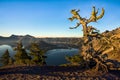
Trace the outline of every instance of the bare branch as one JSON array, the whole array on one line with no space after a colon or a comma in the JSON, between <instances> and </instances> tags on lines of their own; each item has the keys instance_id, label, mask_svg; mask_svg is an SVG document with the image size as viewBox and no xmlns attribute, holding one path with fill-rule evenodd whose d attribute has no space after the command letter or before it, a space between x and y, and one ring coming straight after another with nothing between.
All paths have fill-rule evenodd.
<instances>
[{"instance_id":1,"label":"bare branch","mask_svg":"<svg viewBox=\"0 0 120 80\"><path fill-rule=\"evenodd\" d=\"M70 29L74 29L78 27L79 27L80 23L76 23L78 24L74 27L70 27Z\"/></svg>"},{"instance_id":2,"label":"bare branch","mask_svg":"<svg viewBox=\"0 0 120 80\"><path fill-rule=\"evenodd\" d=\"M103 17L104 16L104 12L105 12L104 8L102 8L102 11L100 15L96 17L98 18L95 20L97 20Z\"/></svg>"}]
</instances>

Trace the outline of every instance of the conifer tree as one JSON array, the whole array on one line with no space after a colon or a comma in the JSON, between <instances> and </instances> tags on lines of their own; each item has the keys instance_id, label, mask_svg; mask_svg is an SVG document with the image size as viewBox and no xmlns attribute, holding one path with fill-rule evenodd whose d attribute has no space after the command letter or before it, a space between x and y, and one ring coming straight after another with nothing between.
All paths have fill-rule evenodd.
<instances>
[{"instance_id":1,"label":"conifer tree","mask_svg":"<svg viewBox=\"0 0 120 80\"><path fill-rule=\"evenodd\" d=\"M9 65L12 65L14 62L14 60L11 56L9 59Z\"/></svg>"},{"instance_id":2,"label":"conifer tree","mask_svg":"<svg viewBox=\"0 0 120 80\"><path fill-rule=\"evenodd\" d=\"M4 67L4 65L8 65L9 63L10 56L9 53L8 48L3 55L2 54L1 60L0 60L3 65Z\"/></svg>"},{"instance_id":3,"label":"conifer tree","mask_svg":"<svg viewBox=\"0 0 120 80\"><path fill-rule=\"evenodd\" d=\"M32 57L32 63L42 65L46 64L45 60L46 56L44 56L45 51L40 49L38 44L36 43L31 43L30 54Z\"/></svg>"},{"instance_id":4,"label":"conifer tree","mask_svg":"<svg viewBox=\"0 0 120 80\"><path fill-rule=\"evenodd\" d=\"M20 41L17 45L17 47L15 49L16 53L14 57L15 57L15 63L18 64L27 64L26 60L27 61L30 60L30 55L29 57L26 51L21 42Z\"/></svg>"}]
</instances>

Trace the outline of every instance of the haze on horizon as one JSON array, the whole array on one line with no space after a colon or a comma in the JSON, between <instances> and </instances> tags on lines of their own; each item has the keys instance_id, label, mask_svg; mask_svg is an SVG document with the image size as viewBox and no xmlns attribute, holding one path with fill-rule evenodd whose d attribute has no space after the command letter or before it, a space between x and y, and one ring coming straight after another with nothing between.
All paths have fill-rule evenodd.
<instances>
[{"instance_id":1,"label":"haze on horizon","mask_svg":"<svg viewBox=\"0 0 120 80\"><path fill-rule=\"evenodd\" d=\"M91 13L92 7L92 6L96 6L96 8L99 8L99 13L100 13L102 8L106 9L105 10L105 14L103 18L99 20L98 21L97 23L93 23L89 24L95 27L101 31L102 32L106 30L110 30L120 27L120 10L119 12L120 4L119 6L120 1L118 0L77 0L0 0L0 36L9 36L13 34L18 35L24 35L28 34L37 37L81 37L82 35L82 26L77 29L70 30L69 27L75 26L75 22L71 22L67 19L73 15L70 12L71 9L80 9L80 15L83 17L89 18Z\"/></svg>"}]
</instances>

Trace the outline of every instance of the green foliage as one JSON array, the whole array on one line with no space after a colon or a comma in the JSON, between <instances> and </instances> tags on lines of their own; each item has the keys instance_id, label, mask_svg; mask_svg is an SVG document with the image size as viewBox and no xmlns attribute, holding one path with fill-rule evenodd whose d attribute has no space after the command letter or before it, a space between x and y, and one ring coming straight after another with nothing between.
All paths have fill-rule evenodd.
<instances>
[{"instance_id":1,"label":"green foliage","mask_svg":"<svg viewBox=\"0 0 120 80\"><path fill-rule=\"evenodd\" d=\"M77 64L78 65L84 62L84 60L82 56L80 55L75 55L73 56L66 56L66 60L70 62L72 64Z\"/></svg>"},{"instance_id":2,"label":"green foliage","mask_svg":"<svg viewBox=\"0 0 120 80\"><path fill-rule=\"evenodd\" d=\"M17 47L15 49L16 53L14 57L15 57L15 64L27 64L26 61L26 60L30 60L30 55L29 57L26 51L23 47L22 43L20 41L17 45Z\"/></svg>"},{"instance_id":3,"label":"green foliage","mask_svg":"<svg viewBox=\"0 0 120 80\"><path fill-rule=\"evenodd\" d=\"M14 63L14 59L13 58L9 58L9 63L10 65Z\"/></svg>"},{"instance_id":4,"label":"green foliage","mask_svg":"<svg viewBox=\"0 0 120 80\"><path fill-rule=\"evenodd\" d=\"M3 55L2 54L1 60L0 60L3 65L8 65L9 63L10 56L9 53L8 48Z\"/></svg>"},{"instance_id":5,"label":"green foliage","mask_svg":"<svg viewBox=\"0 0 120 80\"><path fill-rule=\"evenodd\" d=\"M32 57L32 63L41 65L46 64L45 60L46 56L44 56L45 51L39 48L39 45L36 43L31 43L30 54Z\"/></svg>"}]
</instances>

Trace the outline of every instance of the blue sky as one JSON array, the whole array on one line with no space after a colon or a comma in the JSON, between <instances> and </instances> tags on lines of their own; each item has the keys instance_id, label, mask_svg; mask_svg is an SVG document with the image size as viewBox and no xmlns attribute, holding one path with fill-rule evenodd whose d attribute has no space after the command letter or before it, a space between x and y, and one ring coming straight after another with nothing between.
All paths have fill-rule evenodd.
<instances>
[{"instance_id":1,"label":"blue sky","mask_svg":"<svg viewBox=\"0 0 120 80\"><path fill-rule=\"evenodd\" d=\"M12 34L21 35L25 35L27 34L38 37L81 37L82 35L82 26L79 27L79 28L71 30L68 28L75 25L75 22L71 22L67 19L72 16L70 12L71 9L80 9L80 12L79 12L82 17L86 17L89 18L91 13L92 7L92 6L96 6L96 8L99 8L99 12L101 12L101 8L104 8L105 10L105 14L103 18L97 21L97 23L93 23L89 24L95 27L101 31L102 32L106 30L110 30L120 27L120 4L119 6L120 1L118 0L0 0L0 35L3 36L9 36Z\"/></svg>"}]
</instances>

